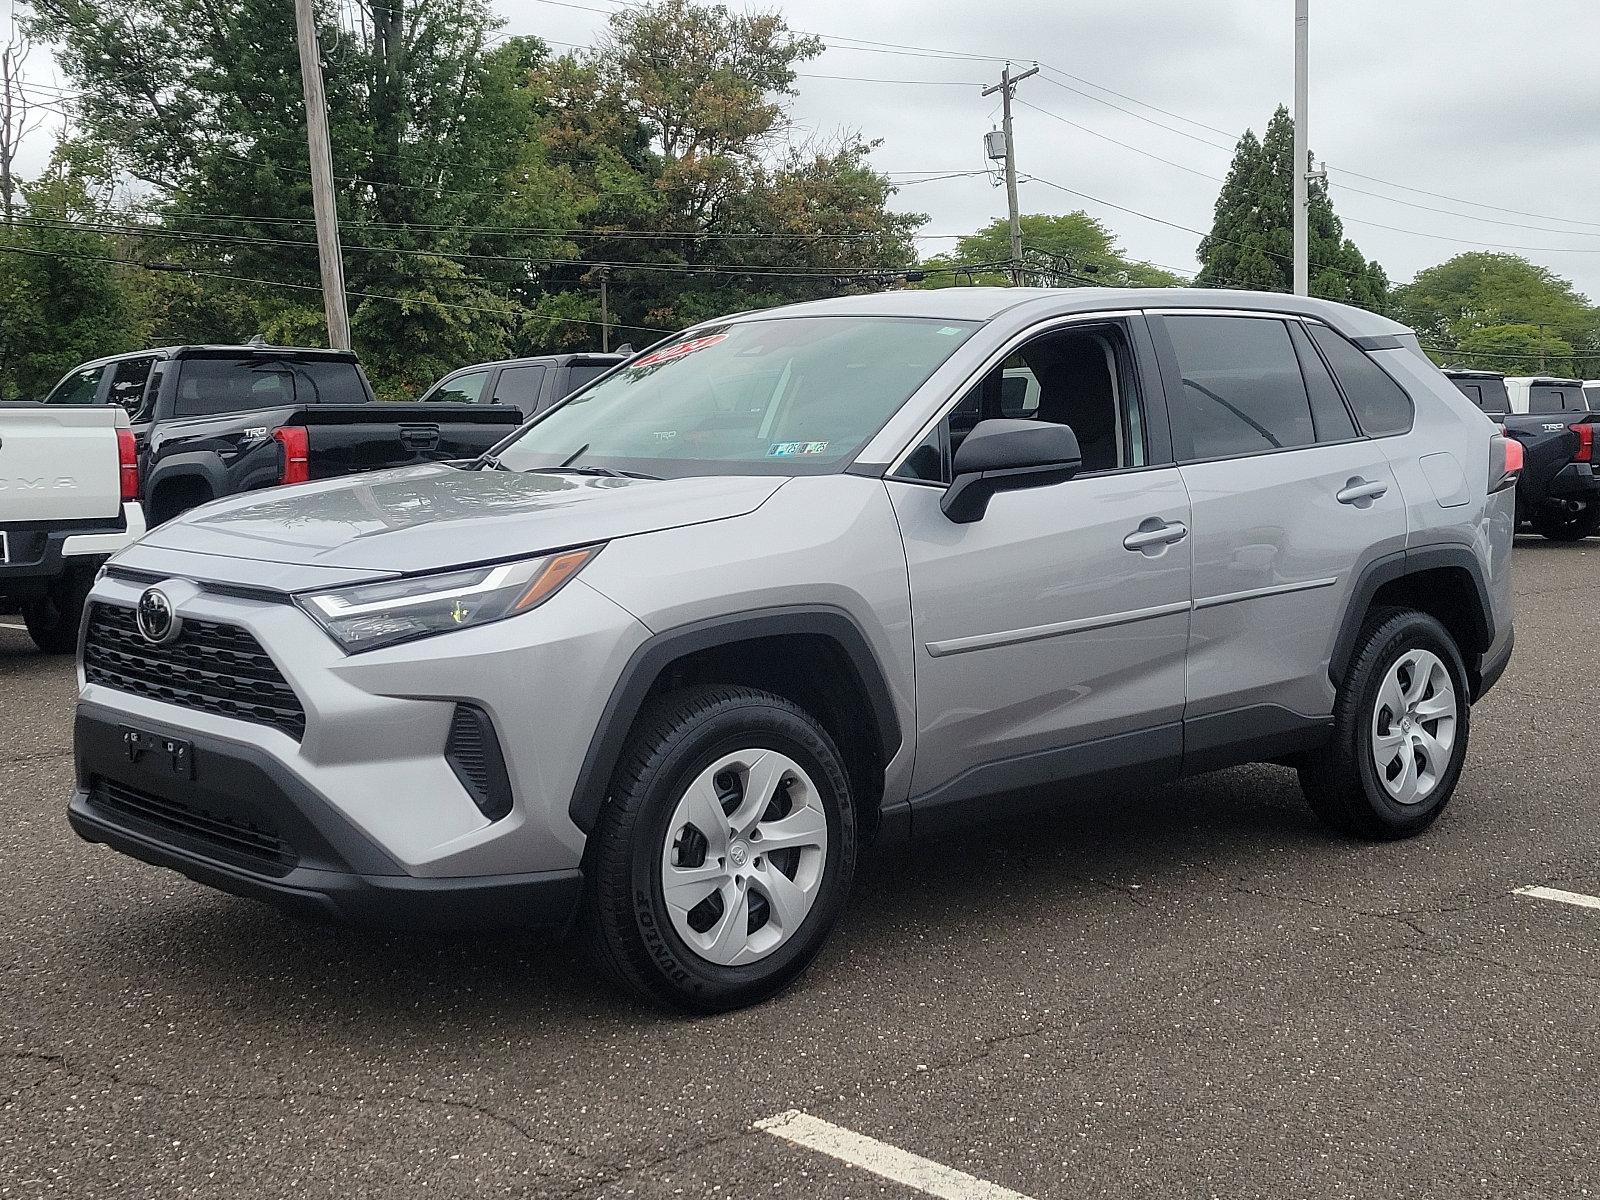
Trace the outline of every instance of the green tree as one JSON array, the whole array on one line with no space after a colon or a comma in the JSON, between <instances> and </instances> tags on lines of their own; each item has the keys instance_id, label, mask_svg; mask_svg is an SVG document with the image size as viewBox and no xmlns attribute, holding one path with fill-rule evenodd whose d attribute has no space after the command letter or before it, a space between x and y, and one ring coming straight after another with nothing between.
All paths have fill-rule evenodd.
<instances>
[{"instance_id":1,"label":"green tree","mask_svg":"<svg viewBox=\"0 0 1600 1200\"><path fill-rule=\"evenodd\" d=\"M356 342L382 391L403 395L434 363L495 356L507 349L515 328L511 308L538 298L547 261L574 258L576 246L561 234L580 213L570 173L549 165L532 130L543 115L531 74L548 60L543 43L523 37L491 45L495 22L484 0L352 0L318 5L339 207ZM157 223L141 240L144 254L197 272L188 280L142 290L164 327L199 322L188 338L294 330L302 340L323 340L293 7L281 0L131 0L112 6L84 0L38 0L34 32L58 45L61 68L84 91L81 116L87 135L110 152L119 168L147 187L146 216L121 215L130 226Z\"/></svg>"},{"instance_id":2,"label":"green tree","mask_svg":"<svg viewBox=\"0 0 1600 1200\"><path fill-rule=\"evenodd\" d=\"M1417 274L1411 282L1395 290L1394 303L1397 318L1412 326L1439 360L1515 372L1540 369L1541 355L1549 371L1594 374L1600 360L1600 312L1573 285L1553 272L1513 254L1476 252L1459 255Z\"/></svg>"},{"instance_id":3,"label":"green tree","mask_svg":"<svg viewBox=\"0 0 1600 1200\"><path fill-rule=\"evenodd\" d=\"M137 347L141 337L131 298L127 269L116 264L121 251L114 238L73 228L66 222L46 224L22 220L0 232L0 400L39 399L70 369L89 358ZM48 169L37 179L21 185L18 196L26 211L47 210L66 213L71 221L92 221L98 216L109 179L106 162L90 148L68 141L57 146Z\"/></svg>"},{"instance_id":4,"label":"green tree","mask_svg":"<svg viewBox=\"0 0 1600 1200\"><path fill-rule=\"evenodd\" d=\"M1025 214L1020 217L1027 283L1053 287L1098 286L1147 287L1179 286L1185 281L1169 271L1126 257L1112 232L1100 221L1081 210L1063 214ZM930 273L925 286L941 287L965 284L1004 285L1010 281L1005 264L1010 258L1009 221L998 218L985 227L958 240L954 249L927 259L921 267ZM998 264L975 270L960 269L975 264Z\"/></svg>"},{"instance_id":5,"label":"green tree","mask_svg":"<svg viewBox=\"0 0 1600 1200\"><path fill-rule=\"evenodd\" d=\"M1198 251L1203 268L1195 280L1200 286L1288 292L1293 289L1293 122L1286 108L1279 106L1260 141L1248 130L1237 145L1233 161L1218 197L1211 232L1203 238ZM1309 189L1308 222L1309 281L1311 294L1382 312L1387 308L1389 283L1379 263L1366 260L1356 245L1344 236L1342 223L1334 211L1325 182L1313 181Z\"/></svg>"}]
</instances>

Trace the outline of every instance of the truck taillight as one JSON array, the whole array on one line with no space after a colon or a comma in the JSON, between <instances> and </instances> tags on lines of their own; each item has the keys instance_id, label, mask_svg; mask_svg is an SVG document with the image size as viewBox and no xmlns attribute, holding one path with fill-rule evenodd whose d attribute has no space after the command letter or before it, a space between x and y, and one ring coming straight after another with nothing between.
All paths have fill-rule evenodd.
<instances>
[{"instance_id":1,"label":"truck taillight","mask_svg":"<svg viewBox=\"0 0 1600 1200\"><path fill-rule=\"evenodd\" d=\"M1490 457L1489 490L1492 494L1515 484L1524 466L1524 447L1520 442L1508 435L1505 426L1497 426L1497 432L1490 440Z\"/></svg>"},{"instance_id":2,"label":"truck taillight","mask_svg":"<svg viewBox=\"0 0 1600 1200\"><path fill-rule=\"evenodd\" d=\"M1579 446L1574 456L1573 461L1586 463L1593 462L1594 427L1586 422L1571 426L1572 430L1579 436Z\"/></svg>"},{"instance_id":3,"label":"truck taillight","mask_svg":"<svg viewBox=\"0 0 1600 1200\"><path fill-rule=\"evenodd\" d=\"M139 492L139 475L136 440L133 433L127 429L116 430L119 457L120 501L127 502L137 500Z\"/></svg>"},{"instance_id":4,"label":"truck taillight","mask_svg":"<svg viewBox=\"0 0 1600 1200\"><path fill-rule=\"evenodd\" d=\"M274 430L272 437L281 446L282 456L279 484L303 483L309 481L309 439L307 430L303 427L284 426Z\"/></svg>"}]
</instances>

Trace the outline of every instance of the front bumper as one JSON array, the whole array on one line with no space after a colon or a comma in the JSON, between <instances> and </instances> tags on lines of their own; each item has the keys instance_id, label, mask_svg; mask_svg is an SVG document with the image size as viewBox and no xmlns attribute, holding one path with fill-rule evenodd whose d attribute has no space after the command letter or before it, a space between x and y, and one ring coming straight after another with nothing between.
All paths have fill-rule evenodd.
<instances>
[{"instance_id":1,"label":"front bumper","mask_svg":"<svg viewBox=\"0 0 1600 1200\"><path fill-rule=\"evenodd\" d=\"M250 634L292 690L304 714L303 732L246 719L249 710L204 703L204 673L232 670L228 656L189 660L154 686L128 691L101 667L91 682L81 666L76 748L78 781L69 819L79 834L222 889L358 920L458 926L466 923L560 925L579 894L584 837L568 813L573 788L611 683L648 631L628 614L576 579L539 609L519 617L348 657L302 611L278 598L169 578L163 587L179 617L199 623L223 623ZM511 808L502 815L481 808L447 757L454 716L463 705L483 714L497 734ZM89 600L130 610L151 581L121 567L105 572ZM161 747L169 738L191 749L178 769ZM116 645L135 650L143 644L130 626ZM143 751L130 757L123 734L133 733Z\"/></svg>"},{"instance_id":2,"label":"front bumper","mask_svg":"<svg viewBox=\"0 0 1600 1200\"><path fill-rule=\"evenodd\" d=\"M145 721L130 725L124 715L94 704L82 704L76 716L77 783L69 804L69 823L80 836L232 894L262 900L291 911L373 925L402 928L566 927L575 913L583 884L577 869L500 875L434 878L414 878L269 755L253 746ZM136 733L150 749L130 750L127 734ZM168 746L182 747L182 761L176 765Z\"/></svg>"}]
</instances>

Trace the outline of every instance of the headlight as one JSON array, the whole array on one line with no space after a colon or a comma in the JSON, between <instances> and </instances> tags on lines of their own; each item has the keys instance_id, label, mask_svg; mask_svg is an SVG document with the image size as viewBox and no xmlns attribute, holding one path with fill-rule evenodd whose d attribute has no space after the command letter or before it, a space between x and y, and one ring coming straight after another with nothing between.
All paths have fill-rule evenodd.
<instances>
[{"instance_id":1,"label":"headlight","mask_svg":"<svg viewBox=\"0 0 1600 1200\"><path fill-rule=\"evenodd\" d=\"M602 548L592 546L531 559L296 595L295 602L317 622L350 654L496 620L528 611L551 597Z\"/></svg>"}]
</instances>

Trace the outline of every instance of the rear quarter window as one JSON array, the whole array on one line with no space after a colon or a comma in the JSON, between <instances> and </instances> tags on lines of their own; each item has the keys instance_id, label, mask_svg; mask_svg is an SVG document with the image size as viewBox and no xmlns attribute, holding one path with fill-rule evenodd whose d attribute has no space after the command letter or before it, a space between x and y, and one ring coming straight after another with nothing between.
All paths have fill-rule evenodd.
<instances>
[{"instance_id":1,"label":"rear quarter window","mask_svg":"<svg viewBox=\"0 0 1600 1200\"><path fill-rule=\"evenodd\" d=\"M1328 327L1311 323L1308 327L1313 340L1326 359L1364 433L1369 436L1384 436L1410 431L1414 418L1414 407L1409 396L1368 354Z\"/></svg>"},{"instance_id":2,"label":"rear quarter window","mask_svg":"<svg viewBox=\"0 0 1600 1200\"><path fill-rule=\"evenodd\" d=\"M183 359L179 364L174 411L175 416L198 416L297 405L363 403L369 400L356 363L334 360L300 360L242 356Z\"/></svg>"}]
</instances>

